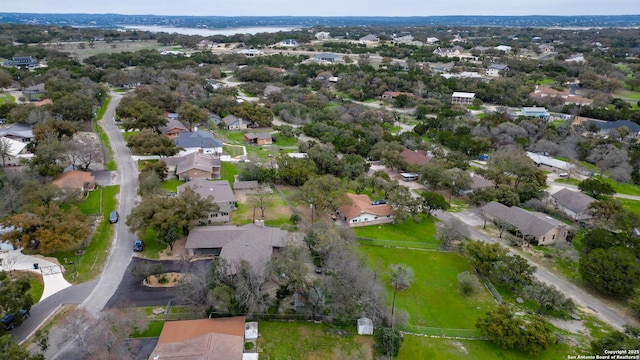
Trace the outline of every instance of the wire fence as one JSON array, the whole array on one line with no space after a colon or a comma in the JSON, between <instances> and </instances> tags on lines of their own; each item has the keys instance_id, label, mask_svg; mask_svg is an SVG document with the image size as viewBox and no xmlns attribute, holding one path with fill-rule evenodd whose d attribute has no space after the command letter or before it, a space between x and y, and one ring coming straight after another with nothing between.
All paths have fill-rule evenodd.
<instances>
[{"instance_id":1,"label":"wire fence","mask_svg":"<svg viewBox=\"0 0 640 360\"><path fill-rule=\"evenodd\" d=\"M479 330L475 329L458 329L442 328L428 327L412 325L405 325L400 328L401 331L417 335L422 335L431 337L446 338L450 338L470 340L481 340L485 339L480 334Z\"/></svg>"},{"instance_id":2,"label":"wire fence","mask_svg":"<svg viewBox=\"0 0 640 360\"><path fill-rule=\"evenodd\" d=\"M435 243L430 243L407 241L403 241L389 240L377 239L361 237L355 237L359 244L365 245L387 247L430 250L437 251L446 251L441 249L441 244Z\"/></svg>"},{"instance_id":3,"label":"wire fence","mask_svg":"<svg viewBox=\"0 0 640 360\"><path fill-rule=\"evenodd\" d=\"M478 274L485 285L489 291L490 291L494 298L498 303L502 303L503 300L501 296L495 288L489 279L483 274L479 272L478 273Z\"/></svg>"}]
</instances>

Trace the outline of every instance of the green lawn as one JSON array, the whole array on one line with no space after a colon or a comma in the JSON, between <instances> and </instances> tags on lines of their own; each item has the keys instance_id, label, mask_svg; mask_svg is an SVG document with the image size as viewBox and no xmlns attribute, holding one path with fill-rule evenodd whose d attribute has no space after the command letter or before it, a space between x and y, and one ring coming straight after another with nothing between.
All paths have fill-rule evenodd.
<instances>
[{"instance_id":1,"label":"green lawn","mask_svg":"<svg viewBox=\"0 0 640 360\"><path fill-rule=\"evenodd\" d=\"M64 260L76 262L71 266L67 265L72 271L65 272L65 278L72 283L80 283L92 279L101 273L103 265L108 256L113 230L113 226L109 222L107 216L112 210L116 209L117 202L116 197L119 192L119 186L108 186L103 188L102 195L102 216L99 220L93 236L81 255L77 256L74 250L59 252L47 255L56 257L61 264L65 264Z\"/></svg>"},{"instance_id":2,"label":"green lawn","mask_svg":"<svg viewBox=\"0 0 640 360\"><path fill-rule=\"evenodd\" d=\"M614 94L623 98L634 100L640 100L640 92L636 91L627 90L621 89L617 90L616 90Z\"/></svg>"},{"instance_id":3,"label":"green lawn","mask_svg":"<svg viewBox=\"0 0 640 360\"><path fill-rule=\"evenodd\" d=\"M409 289L397 294L396 299L396 309L406 311L409 315L409 324L418 326L457 329L475 329L476 319L497 305L495 301L487 290L483 287L479 287L478 292L470 297L464 297L459 294L457 276L460 272L473 271L467 260L455 253L414 250L369 246L360 246L359 250L366 255L370 266L376 266L381 260L383 272L382 278L387 292L388 305L392 304L392 290L390 282L390 264L405 264L413 270L414 278Z\"/></svg>"},{"instance_id":4,"label":"green lawn","mask_svg":"<svg viewBox=\"0 0 640 360\"><path fill-rule=\"evenodd\" d=\"M11 103L15 102L15 98L12 95L8 94L0 94L0 105L1 105L5 103Z\"/></svg>"},{"instance_id":5,"label":"green lawn","mask_svg":"<svg viewBox=\"0 0 640 360\"><path fill-rule=\"evenodd\" d=\"M152 229L147 229L142 239L144 243L144 247L141 254L146 258L151 259L156 259L156 260L160 258L160 252L166 249L168 245L165 243L157 239L157 233Z\"/></svg>"},{"instance_id":6,"label":"green lawn","mask_svg":"<svg viewBox=\"0 0 640 360\"><path fill-rule=\"evenodd\" d=\"M559 178L553 181L555 182L569 184L575 185L578 186L581 181L577 179L573 178L568 179L566 178Z\"/></svg>"},{"instance_id":7,"label":"green lawn","mask_svg":"<svg viewBox=\"0 0 640 360\"><path fill-rule=\"evenodd\" d=\"M538 85L551 85L555 83L555 80L552 78L547 78L540 80L535 83Z\"/></svg>"},{"instance_id":8,"label":"green lawn","mask_svg":"<svg viewBox=\"0 0 640 360\"><path fill-rule=\"evenodd\" d=\"M440 243L435 237L436 233L435 223L436 219L433 217L427 218L426 215L420 215L422 222L416 223L412 220L408 220L403 223L377 225L357 227L354 230L355 235L359 237L386 240L407 241L433 243Z\"/></svg>"},{"instance_id":9,"label":"green lawn","mask_svg":"<svg viewBox=\"0 0 640 360\"><path fill-rule=\"evenodd\" d=\"M622 204L623 208L627 210L636 214L640 214L640 201L636 200L627 199L621 198L617 198L618 201Z\"/></svg>"},{"instance_id":10,"label":"green lawn","mask_svg":"<svg viewBox=\"0 0 640 360\"><path fill-rule=\"evenodd\" d=\"M235 175L239 174L239 170L235 163L229 162L222 162L221 165L221 180L228 180L231 185L234 183Z\"/></svg>"},{"instance_id":11,"label":"green lawn","mask_svg":"<svg viewBox=\"0 0 640 360\"><path fill-rule=\"evenodd\" d=\"M276 146L297 146L298 144L298 139L295 137L282 137L278 135L280 134L276 134L277 141L273 144Z\"/></svg>"},{"instance_id":12,"label":"green lawn","mask_svg":"<svg viewBox=\"0 0 640 360\"><path fill-rule=\"evenodd\" d=\"M224 144L223 147L223 152L228 155L232 157L235 157L244 155L244 153L243 149L241 145L230 145Z\"/></svg>"},{"instance_id":13,"label":"green lawn","mask_svg":"<svg viewBox=\"0 0 640 360\"><path fill-rule=\"evenodd\" d=\"M104 147L107 149L108 153L107 159L105 159L106 163L106 167L108 171L113 171L117 170L117 165L114 159L113 150L110 144L110 142L106 134L100 125L95 127L98 135Z\"/></svg>"},{"instance_id":14,"label":"green lawn","mask_svg":"<svg viewBox=\"0 0 640 360\"><path fill-rule=\"evenodd\" d=\"M290 360L354 358L371 358L373 341L372 337L357 336L355 325L343 328L325 324L316 324L312 322L283 322L259 321L259 328L260 336L258 340L258 347L261 359L280 360ZM343 354L339 357L335 354Z\"/></svg>"},{"instance_id":15,"label":"green lawn","mask_svg":"<svg viewBox=\"0 0 640 360\"><path fill-rule=\"evenodd\" d=\"M177 187L184 183L183 181L173 178L175 179L170 179L163 182L162 181L161 188L164 190L168 192L177 192Z\"/></svg>"},{"instance_id":16,"label":"green lawn","mask_svg":"<svg viewBox=\"0 0 640 360\"><path fill-rule=\"evenodd\" d=\"M135 329L130 335L131 338L142 338L155 337L159 337L164 325L164 321L150 321L147 327L143 330L139 329Z\"/></svg>"},{"instance_id":17,"label":"green lawn","mask_svg":"<svg viewBox=\"0 0 640 360\"><path fill-rule=\"evenodd\" d=\"M554 345L537 356L534 356L514 350L509 350L501 348L489 341L476 341L449 339L443 339L405 335L404 339L399 355L396 359L401 360L421 360L425 359L436 360L454 360L458 359L463 360L471 359L480 360L528 360L532 359L547 360L567 359L569 355L578 355L582 353L564 344Z\"/></svg>"},{"instance_id":18,"label":"green lawn","mask_svg":"<svg viewBox=\"0 0 640 360\"><path fill-rule=\"evenodd\" d=\"M612 179L608 178L602 178L600 179L612 185L613 188L617 193L631 195L640 196L640 187L636 185L632 184L624 183L620 183Z\"/></svg>"},{"instance_id":19,"label":"green lawn","mask_svg":"<svg viewBox=\"0 0 640 360\"><path fill-rule=\"evenodd\" d=\"M89 192L86 198L82 202L77 205L77 207L83 214L88 215L92 215L100 213L100 202L103 195L104 187L98 187L95 191Z\"/></svg>"}]
</instances>

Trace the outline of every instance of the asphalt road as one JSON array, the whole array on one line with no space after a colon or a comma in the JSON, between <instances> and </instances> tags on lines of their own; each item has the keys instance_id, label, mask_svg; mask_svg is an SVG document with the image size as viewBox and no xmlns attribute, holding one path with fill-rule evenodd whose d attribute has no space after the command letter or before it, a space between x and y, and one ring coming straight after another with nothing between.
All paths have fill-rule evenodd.
<instances>
[{"instance_id":1,"label":"asphalt road","mask_svg":"<svg viewBox=\"0 0 640 360\"><path fill-rule=\"evenodd\" d=\"M101 121L102 126L109 139L113 152L115 161L118 165L115 182L120 185L120 190L117 210L120 215L120 221L114 225L116 229L111 249L111 253L96 286L89 296L79 306L93 313L97 313L104 308L108 300L115 292L122 279L133 254L132 245L136 238L135 234L131 233L125 223L127 217L137 201L137 180L138 174L137 165L131 156L131 152L126 146L120 130L116 125L114 120L116 108L122 97L119 93L111 92L111 101Z\"/></svg>"},{"instance_id":2,"label":"asphalt road","mask_svg":"<svg viewBox=\"0 0 640 360\"><path fill-rule=\"evenodd\" d=\"M622 331L625 324L634 323L621 312L612 308L600 300L595 298L582 289L570 282L552 273L545 268L531 260L527 259L530 264L536 267L535 275L540 281L554 286L564 293L568 297L572 298L576 304L592 311L594 315L609 324ZM460 213L452 213L439 211L434 214L440 221L446 221L452 218L457 218L467 225L472 239L479 240L489 243L500 243L498 239L486 236L474 227L475 224L469 224L469 218ZM514 254L521 255L510 246L501 243L507 249Z\"/></svg>"}]
</instances>

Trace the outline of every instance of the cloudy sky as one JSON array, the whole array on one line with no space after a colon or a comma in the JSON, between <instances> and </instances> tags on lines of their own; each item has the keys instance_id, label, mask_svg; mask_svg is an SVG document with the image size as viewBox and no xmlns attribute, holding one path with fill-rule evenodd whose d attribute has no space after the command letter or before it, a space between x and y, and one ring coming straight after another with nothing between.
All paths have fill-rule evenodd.
<instances>
[{"instance_id":1,"label":"cloudy sky","mask_svg":"<svg viewBox=\"0 0 640 360\"><path fill-rule=\"evenodd\" d=\"M370 0L185 0L28 0L0 0L0 12L45 13L105 13L212 16L276 16L280 15L307 16L403 16L463 15L631 15L640 14L640 0L398 0L394 1Z\"/></svg>"}]
</instances>

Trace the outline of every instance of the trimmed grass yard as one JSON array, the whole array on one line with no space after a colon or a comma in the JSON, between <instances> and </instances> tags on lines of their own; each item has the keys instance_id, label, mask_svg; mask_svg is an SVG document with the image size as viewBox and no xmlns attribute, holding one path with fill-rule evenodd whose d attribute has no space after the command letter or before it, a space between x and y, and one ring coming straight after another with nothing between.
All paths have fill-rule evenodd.
<instances>
[{"instance_id":1,"label":"trimmed grass yard","mask_svg":"<svg viewBox=\"0 0 640 360\"><path fill-rule=\"evenodd\" d=\"M163 182L162 181L161 188L164 190L168 192L177 192L177 187L184 183L184 182L178 179L174 178L175 179L170 179Z\"/></svg>"},{"instance_id":2,"label":"trimmed grass yard","mask_svg":"<svg viewBox=\"0 0 640 360\"><path fill-rule=\"evenodd\" d=\"M578 355L582 353L578 350L572 348L565 344L555 345L538 355L534 356L514 350L509 350L501 348L489 341L476 341L449 339L443 339L424 337L409 335L405 335L404 339L399 355L396 359L401 360L422 360L426 359L435 360L454 360L458 359L463 360L469 359L482 360L526 360L533 359L546 360L567 359L567 355Z\"/></svg>"},{"instance_id":3,"label":"trimmed grass yard","mask_svg":"<svg viewBox=\"0 0 640 360\"><path fill-rule=\"evenodd\" d=\"M616 198L622 205L624 209L625 209L636 214L640 214L640 201L636 200L627 199L621 198Z\"/></svg>"},{"instance_id":4,"label":"trimmed grass yard","mask_svg":"<svg viewBox=\"0 0 640 360\"><path fill-rule=\"evenodd\" d=\"M640 187L636 185L632 184L624 183L620 183L612 179L608 178L602 178L600 179L604 181L611 184L613 188L617 193L631 195L640 196Z\"/></svg>"},{"instance_id":5,"label":"trimmed grass yard","mask_svg":"<svg viewBox=\"0 0 640 360\"><path fill-rule=\"evenodd\" d=\"M240 172L239 168L237 167L235 163L229 162L222 162L221 165L221 180L228 180L231 185L233 186L235 175L239 174Z\"/></svg>"},{"instance_id":6,"label":"trimmed grass yard","mask_svg":"<svg viewBox=\"0 0 640 360\"><path fill-rule=\"evenodd\" d=\"M357 336L355 325L343 328L325 324L316 324L312 322L281 322L259 321L259 330L258 347L261 359L280 360L313 360L347 358L352 359L373 359L373 337Z\"/></svg>"},{"instance_id":7,"label":"trimmed grass yard","mask_svg":"<svg viewBox=\"0 0 640 360\"><path fill-rule=\"evenodd\" d=\"M412 220L407 220L403 223L377 225L357 227L353 229L356 236L359 237L386 240L429 243L439 244L440 242L435 238L436 234L435 221L437 221L433 216L429 218L425 215L420 215L422 222L416 223Z\"/></svg>"},{"instance_id":8,"label":"trimmed grass yard","mask_svg":"<svg viewBox=\"0 0 640 360\"><path fill-rule=\"evenodd\" d=\"M0 105L1 105L5 103L13 103L15 102L15 98L12 95L8 94L0 94Z\"/></svg>"},{"instance_id":9,"label":"trimmed grass yard","mask_svg":"<svg viewBox=\"0 0 640 360\"><path fill-rule=\"evenodd\" d=\"M474 329L477 318L496 306L496 302L484 287L480 286L476 294L469 297L464 297L459 293L457 275L462 272L468 271L474 273L466 259L456 253L401 249L372 246L360 246L359 250L366 255L370 266L375 267L377 263L382 262L382 280L387 291L388 304L391 305L393 291L390 282L390 264L403 264L408 266L413 270L414 278L409 289L396 294L396 308L409 314L408 324L418 326L458 329Z\"/></svg>"}]
</instances>

